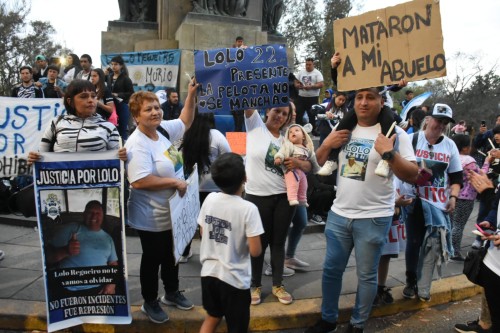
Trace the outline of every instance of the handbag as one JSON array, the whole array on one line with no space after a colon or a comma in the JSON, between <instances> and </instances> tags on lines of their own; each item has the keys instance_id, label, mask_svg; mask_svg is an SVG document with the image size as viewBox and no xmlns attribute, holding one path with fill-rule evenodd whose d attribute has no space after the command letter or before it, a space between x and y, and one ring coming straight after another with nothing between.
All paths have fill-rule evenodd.
<instances>
[{"instance_id":1,"label":"handbag","mask_svg":"<svg viewBox=\"0 0 500 333\"><path fill-rule=\"evenodd\" d=\"M489 247L490 241L487 241L485 245L482 246L478 249L472 249L468 252L464 262L463 273L468 279L468 280L477 285L482 286L482 283L480 277L480 273L479 275L481 265L487 252Z\"/></svg>"},{"instance_id":2,"label":"handbag","mask_svg":"<svg viewBox=\"0 0 500 333\"><path fill-rule=\"evenodd\" d=\"M36 208L34 188L34 183L24 187L17 192L12 194L9 199L9 208L13 214L18 215L20 213L25 217L32 217L36 216Z\"/></svg>"}]
</instances>

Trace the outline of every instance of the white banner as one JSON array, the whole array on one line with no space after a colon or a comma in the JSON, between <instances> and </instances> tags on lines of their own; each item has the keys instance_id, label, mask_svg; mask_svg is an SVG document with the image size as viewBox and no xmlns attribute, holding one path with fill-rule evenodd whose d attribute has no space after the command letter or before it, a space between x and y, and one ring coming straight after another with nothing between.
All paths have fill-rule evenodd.
<instances>
[{"instance_id":1,"label":"white banner","mask_svg":"<svg viewBox=\"0 0 500 333\"><path fill-rule=\"evenodd\" d=\"M177 191L169 200L172 225L172 230L174 242L174 254L176 262L177 263L182 255L185 248L193 238L197 228L197 219L200 211L199 190L199 186L197 166L195 165L194 169L187 181L188 185L187 190L184 196L180 197Z\"/></svg>"},{"instance_id":2,"label":"white banner","mask_svg":"<svg viewBox=\"0 0 500 333\"><path fill-rule=\"evenodd\" d=\"M18 175L32 175L32 168L27 166L27 160L28 152L38 150L42 134L49 125L52 119L65 112L65 110L62 99L43 99L0 97L0 177L8 177Z\"/></svg>"}]
</instances>

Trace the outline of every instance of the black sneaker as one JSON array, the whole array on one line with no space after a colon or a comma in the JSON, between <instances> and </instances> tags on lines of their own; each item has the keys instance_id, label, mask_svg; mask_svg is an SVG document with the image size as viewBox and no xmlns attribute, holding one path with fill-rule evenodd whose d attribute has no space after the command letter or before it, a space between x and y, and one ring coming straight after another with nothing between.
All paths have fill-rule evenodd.
<instances>
[{"instance_id":1,"label":"black sneaker","mask_svg":"<svg viewBox=\"0 0 500 333\"><path fill-rule=\"evenodd\" d=\"M303 332L306 333L327 333L336 332L337 328L337 322L333 323L320 319L314 326L310 327Z\"/></svg>"},{"instance_id":2,"label":"black sneaker","mask_svg":"<svg viewBox=\"0 0 500 333\"><path fill-rule=\"evenodd\" d=\"M403 297L407 299L411 299L414 298L417 293L417 288L416 284L407 284L404 289L403 292Z\"/></svg>"},{"instance_id":3,"label":"black sneaker","mask_svg":"<svg viewBox=\"0 0 500 333\"><path fill-rule=\"evenodd\" d=\"M166 312L164 312L160 305L158 300L153 300L155 301L145 302L144 303L141 308L141 311L147 315L150 320L154 323L163 323L169 320L169 318Z\"/></svg>"},{"instance_id":4,"label":"black sneaker","mask_svg":"<svg viewBox=\"0 0 500 333\"><path fill-rule=\"evenodd\" d=\"M451 262L462 263L466 260L465 259L462 255L456 255L458 256L451 257L450 260Z\"/></svg>"},{"instance_id":5,"label":"black sneaker","mask_svg":"<svg viewBox=\"0 0 500 333\"><path fill-rule=\"evenodd\" d=\"M478 319L474 321L469 321L465 324L456 324L454 328L458 332L464 333L468 332L473 333L486 333L492 331L489 329L483 329L479 324L479 319Z\"/></svg>"},{"instance_id":6,"label":"black sneaker","mask_svg":"<svg viewBox=\"0 0 500 333\"><path fill-rule=\"evenodd\" d=\"M359 327L353 326L350 322L347 328L346 333L363 333L364 331L364 329Z\"/></svg>"},{"instance_id":7,"label":"black sneaker","mask_svg":"<svg viewBox=\"0 0 500 333\"><path fill-rule=\"evenodd\" d=\"M169 293L167 293L161 298L161 302L166 305L170 305L175 306L179 309L184 310L189 310L193 308L194 304L190 301L183 295L181 291L177 290L177 291Z\"/></svg>"},{"instance_id":8,"label":"black sneaker","mask_svg":"<svg viewBox=\"0 0 500 333\"><path fill-rule=\"evenodd\" d=\"M394 301L393 297L391 293L391 288L390 288L383 286L378 286L377 294L374 301L373 305L390 304L394 302Z\"/></svg>"}]
</instances>

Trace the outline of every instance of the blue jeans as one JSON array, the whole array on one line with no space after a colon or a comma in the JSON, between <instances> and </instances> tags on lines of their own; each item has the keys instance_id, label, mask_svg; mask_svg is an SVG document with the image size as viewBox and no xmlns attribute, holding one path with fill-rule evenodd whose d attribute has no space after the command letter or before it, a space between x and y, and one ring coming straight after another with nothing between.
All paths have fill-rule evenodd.
<instances>
[{"instance_id":1,"label":"blue jeans","mask_svg":"<svg viewBox=\"0 0 500 333\"><path fill-rule=\"evenodd\" d=\"M116 109L118 117L118 124L117 128L122 139L123 140L127 140L128 138L128 124L130 116L128 104L123 102L116 104Z\"/></svg>"},{"instance_id":2,"label":"blue jeans","mask_svg":"<svg viewBox=\"0 0 500 333\"><path fill-rule=\"evenodd\" d=\"M325 233L327 244L322 280L322 288L323 300L321 309L323 320L333 323L337 321L339 309L338 304L341 291L343 275L353 248L356 248L355 254L358 283L357 293L350 323L358 327L363 327L365 322L369 317L373 302L377 292L377 272L382 250L387 238L392 221L392 216L360 219L348 219L330 211L325 228Z\"/></svg>"},{"instance_id":3,"label":"blue jeans","mask_svg":"<svg viewBox=\"0 0 500 333\"><path fill-rule=\"evenodd\" d=\"M292 226L289 230L288 235L288 241L286 253L286 258L293 258L295 255L296 249L301 238L303 232L307 225L307 208L304 206L297 206L294 216L292 220Z\"/></svg>"}]
</instances>

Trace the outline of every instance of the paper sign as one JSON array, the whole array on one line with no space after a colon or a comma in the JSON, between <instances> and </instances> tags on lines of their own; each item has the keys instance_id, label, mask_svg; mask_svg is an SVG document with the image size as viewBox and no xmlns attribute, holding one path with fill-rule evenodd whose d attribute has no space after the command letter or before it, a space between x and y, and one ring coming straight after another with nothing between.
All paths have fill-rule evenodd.
<instances>
[{"instance_id":1,"label":"paper sign","mask_svg":"<svg viewBox=\"0 0 500 333\"><path fill-rule=\"evenodd\" d=\"M242 155L246 155L246 132L226 132L226 138L228 142L232 152Z\"/></svg>"},{"instance_id":2,"label":"paper sign","mask_svg":"<svg viewBox=\"0 0 500 333\"><path fill-rule=\"evenodd\" d=\"M334 40L335 52L339 52L342 60L338 70L338 90L346 91L369 87L394 84L401 80L414 81L446 76L446 63L444 51L439 2L431 0L416 0L399 5L369 12L359 16L342 19L334 22Z\"/></svg>"}]
</instances>

